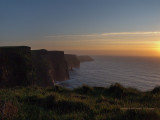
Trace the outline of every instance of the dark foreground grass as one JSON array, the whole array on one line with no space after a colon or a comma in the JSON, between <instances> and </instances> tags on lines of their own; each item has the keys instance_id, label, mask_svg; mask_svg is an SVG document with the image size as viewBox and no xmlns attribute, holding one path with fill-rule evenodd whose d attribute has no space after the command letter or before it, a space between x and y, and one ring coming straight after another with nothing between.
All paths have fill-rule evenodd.
<instances>
[{"instance_id":1,"label":"dark foreground grass","mask_svg":"<svg viewBox=\"0 0 160 120\"><path fill-rule=\"evenodd\" d=\"M9 89L0 89L0 120L160 120L160 87L156 87L151 91L146 92L142 92L132 88L125 88L119 84L115 84L110 86L109 88L97 87L82 86L82 87L72 90L67 89L59 86L50 87L46 88L36 87L20 87Z\"/></svg>"}]
</instances>

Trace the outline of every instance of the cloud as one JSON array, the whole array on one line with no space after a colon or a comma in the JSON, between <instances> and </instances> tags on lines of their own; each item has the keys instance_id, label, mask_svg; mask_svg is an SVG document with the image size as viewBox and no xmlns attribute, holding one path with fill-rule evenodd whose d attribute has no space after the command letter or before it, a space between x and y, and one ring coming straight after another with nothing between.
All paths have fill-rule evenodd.
<instances>
[{"instance_id":1,"label":"cloud","mask_svg":"<svg viewBox=\"0 0 160 120\"><path fill-rule=\"evenodd\" d=\"M85 37L90 36L88 37L92 36L101 35L99 34L87 34L85 35L57 35L49 36L45 36L45 38L60 37Z\"/></svg>"},{"instance_id":2,"label":"cloud","mask_svg":"<svg viewBox=\"0 0 160 120\"><path fill-rule=\"evenodd\" d=\"M114 35L149 35L160 34L160 32L121 32L117 33L106 33L100 34L105 36Z\"/></svg>"},{"instance_id":3,"label":"cloud","mask_svg":"<svg viewBox=\"0 0 160 120\"><path fill-rule=\"evenodd\" d=\"M129 35L160 35L160 32L158 31L156 32L121 32L107 33L95 34L91 34L77 35L57 35L45 36L45 38L49 38L60 37L87 37L102 36L113 36L124 35L122 36Z\"/></svg>"}]
</instances>

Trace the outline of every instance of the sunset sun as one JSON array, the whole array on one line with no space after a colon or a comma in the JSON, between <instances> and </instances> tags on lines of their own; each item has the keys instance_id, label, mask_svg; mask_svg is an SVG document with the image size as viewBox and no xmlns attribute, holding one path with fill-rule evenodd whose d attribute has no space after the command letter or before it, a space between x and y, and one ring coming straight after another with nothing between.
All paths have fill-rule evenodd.
<instances>
[{"instance_id":1,"label":"sunset sun","mask_svg":"<svg viewBox=\"0 0 160 120\"><path fill-rule=\"evenodd\" d=\"M160 41L156 41L158 42L155 42L155 46L154 49L157 53L159 57L160 55Z\"/></svg>"}]
</instances>

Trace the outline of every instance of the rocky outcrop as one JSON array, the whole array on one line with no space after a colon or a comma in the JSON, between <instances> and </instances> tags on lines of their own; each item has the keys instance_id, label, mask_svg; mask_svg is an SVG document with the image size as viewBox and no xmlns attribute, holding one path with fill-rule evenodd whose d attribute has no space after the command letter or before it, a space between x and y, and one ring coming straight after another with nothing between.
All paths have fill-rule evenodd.
<instances>
[{"instance_id":1,"label":"rocky outcrop","mask_svg":"<svg viewBox=\"0 0 160 120\"><path fill-rule=\"evenodd\" d=\"M35 82L34 84L41 86L50 86L54 85L54 82L57 81L61 81L69 79L69 74L67 64L64 58L64 52L62 51L56 51L38 50L33 50L32 53L32 59L34 75Z\"/></svg>"},{"instance_id":2,"label":"rocky outcrop","mask_svg":"<svg viewBox=\"0 0 160 120\"><path fill-rule=\"evenodd\" d=\"M32 78L32 69L31 58L31 54L30 47L22 46L18 47L0 47L0 87L7 87L22 86L31 85L32 83L31 76Z\"/></svg>"},{"instance_id":3,"label":"rocky outcrop","mask_svg":"<svg viewBox=\"0 0 160 120\"><path fill-rule=\"evenodd\" d=\"M94 61L94 59L92 57L88 56L78 56L78 60L81 62L85 62Z\"/></svg>"},{"instance_id":4,"label":"rocky outcrop","mask_svg":"<svg viewBox=\"0 0 160 120\"><path fill-rule=\"evenodd\" d=\"M71 68L79 68L80 66L80 61L78 59L76 55L66 54L65 55L65 60L67 61L68 69L71 70L73 69Z\"/></svg>"}]
</instances>

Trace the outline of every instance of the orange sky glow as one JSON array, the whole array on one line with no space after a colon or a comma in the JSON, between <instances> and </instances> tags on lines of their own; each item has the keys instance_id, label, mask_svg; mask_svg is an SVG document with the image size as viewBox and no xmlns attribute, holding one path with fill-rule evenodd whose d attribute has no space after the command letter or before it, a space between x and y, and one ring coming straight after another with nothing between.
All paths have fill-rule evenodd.
<instances>
[{"instance_id":1,"label":"orange sky glow","mask_svg":"<svg viewBox=\"0 0 160 120\"><path fill-rule=\"evenodd\" d=\"M32 47L32 49L41 49L54 50L58 50L65 51L65 53L83 54L96 55L108 55L129 56L160 56L160 32L123 32L121 33L105 33L99 34L79 35L69 35L49 36L43 36L45 37L40 39L42 40L29 40L24 42L20 41L12 43L13 42L2 43L5 45L27 45Z\"/></svg>"}]
</instances>

